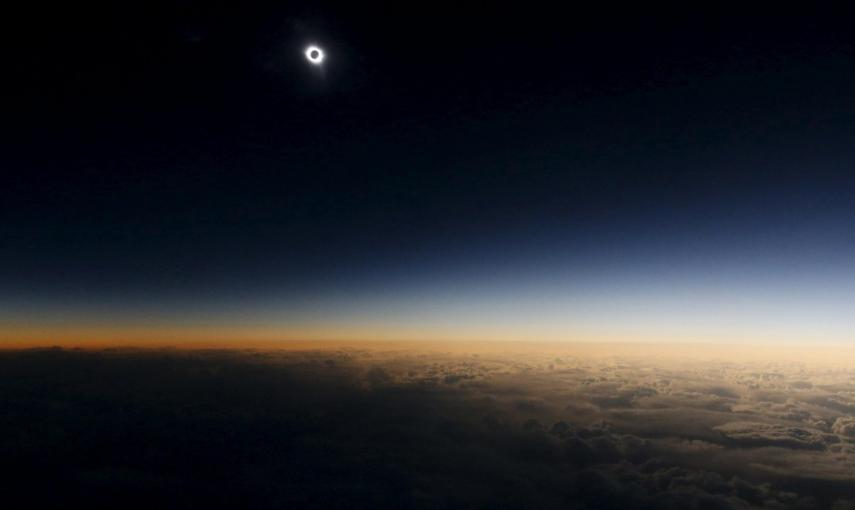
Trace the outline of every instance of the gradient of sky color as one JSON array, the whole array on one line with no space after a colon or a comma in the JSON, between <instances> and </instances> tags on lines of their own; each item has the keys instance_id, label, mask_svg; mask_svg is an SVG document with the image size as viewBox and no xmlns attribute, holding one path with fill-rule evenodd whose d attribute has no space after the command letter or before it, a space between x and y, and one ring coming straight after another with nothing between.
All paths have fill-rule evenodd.
<instances>
[{"instance_id":1,"label":"gradient of sky color","mask_svg":"<svg viewBox=\"0 0 855 510\"><path fill-rule=\"evenodd\" d=\"M576 340L852 341L855 330L855 174L855 89L855 40L841 13L652 11L619 15L590 6L571 21L552 19L549 13L470 9L411 14L393 9L382 14L396 23L380 23L376 9L338 4L305 6L258 2L228 12L211 5L186 11L161 3L143 8L138 19L80 26L51 25L10 63L15 95L9 118L16 128L2 162L9 175L0 193L0 317L3 341L41 332L45 338L99 331L116 335L216 335L282 337L494 338ZM322 73L306 64L301 51L308 40L324 45L329 56ZM486 25L472 38L471 24Z\"/></svg>"}]
</instances>

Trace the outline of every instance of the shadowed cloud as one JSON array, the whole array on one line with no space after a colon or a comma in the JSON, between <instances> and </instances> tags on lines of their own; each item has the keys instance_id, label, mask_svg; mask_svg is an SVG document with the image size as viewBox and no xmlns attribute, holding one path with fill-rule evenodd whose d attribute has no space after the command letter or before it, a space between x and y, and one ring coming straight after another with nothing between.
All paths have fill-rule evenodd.
<instances>
[{"instance_id":1,"label":"shadowed cloud","mask_svg":"<svg viewBox=\"0 0 855 510\"><path fill-rule=\"evenodd\" d=\"M0 418L5 490L11 499L49 507L72 501L105 508L120 502L125 507L165 506L210 508L244 506L263 508L538 508L846 508L845 496L854 488L855 444L851 443L853 417L815 404L829 398L819 384L805 385L784 404L752 400L751 393L763 397L798 380L820 379L823 372L791 367L772 380L750 376L752 365L715 367L725 386L708 384L709 364L676 363L649 358L617 359L608 357L565 359L558 365L547 354L452 353L350 348L309 351L75 351L52 349L0 353L0 389L4 403ZM833 424L824 431L808 424L813 419ZM848 379L839 378L835 392L849 387Z\"/></svg>"}]
</instances>

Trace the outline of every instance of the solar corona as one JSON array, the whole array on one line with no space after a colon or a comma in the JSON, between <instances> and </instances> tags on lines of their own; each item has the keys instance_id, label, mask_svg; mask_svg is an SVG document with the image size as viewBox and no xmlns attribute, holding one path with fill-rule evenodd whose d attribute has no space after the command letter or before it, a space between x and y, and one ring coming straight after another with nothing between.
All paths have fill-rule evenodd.
<instances>
[{"instance_id":1,"label":"solar corona","mask_svg":"<svg viewBox=\"0 0 855 510\"><path fill-rule=\"evenodd\" d=\"M311 45L305 49L304 54L306 58L311 64L316 65L321 65L325 58L325 54L323 50L317 46Z\"/></svg>"}]
</instances>

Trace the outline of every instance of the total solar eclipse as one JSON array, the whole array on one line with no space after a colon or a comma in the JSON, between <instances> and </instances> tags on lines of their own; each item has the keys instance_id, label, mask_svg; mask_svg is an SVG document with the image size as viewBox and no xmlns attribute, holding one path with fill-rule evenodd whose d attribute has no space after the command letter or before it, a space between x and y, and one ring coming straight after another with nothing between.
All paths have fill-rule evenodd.
<instances>
[{"instance_id":1,"label":"total solar eclipse","mask_svg":"<svg viewBox=\"0 0 855 510\"><path fill-rule=\"evenodd\" d=\"M313 45L306 48L304 54L309 62L315 65L319 65L324 61L325 55L322 49Z\"/></svg>"},{"instance_id":2,"label":"total solar eclipse","mask_svg":"<svg viewBox=\"0 0 855 510\"><path fill-rule=\"evenodd\" d=\"M369 2L357 0L167 0L92 2L16 2L8 57L0 59L0 125L0 187L0 508L196 508L390 510L405 508L571 510L855 510L855 228L855 150L844 148L855 132L855 0L789 8L787 2L566 2L571 9L517 2Z\"/></svg>"}]
</instances>

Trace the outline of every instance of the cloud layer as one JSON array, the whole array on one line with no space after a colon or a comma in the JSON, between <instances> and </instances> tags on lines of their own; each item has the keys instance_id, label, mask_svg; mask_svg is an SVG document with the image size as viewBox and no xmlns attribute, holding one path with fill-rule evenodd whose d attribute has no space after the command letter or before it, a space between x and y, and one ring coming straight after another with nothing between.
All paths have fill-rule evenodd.
<instances>
[{"instance_id":1,"label":"cloud layer","mask_svg":"<svg viewBox=\"0 0 855 510\"><path fill-rule=\"evenodd\" d=\"M608 508L852 508L855 481L855 371L795 363L662 361L651 357L557 357L543 353L452 353L343 349L297 352L269 351L67 351L55 349L0 353L0 435L5 493L28 504L45 506L85 502L89 506L220 508Z\"/></svg>"}]
</instances>

